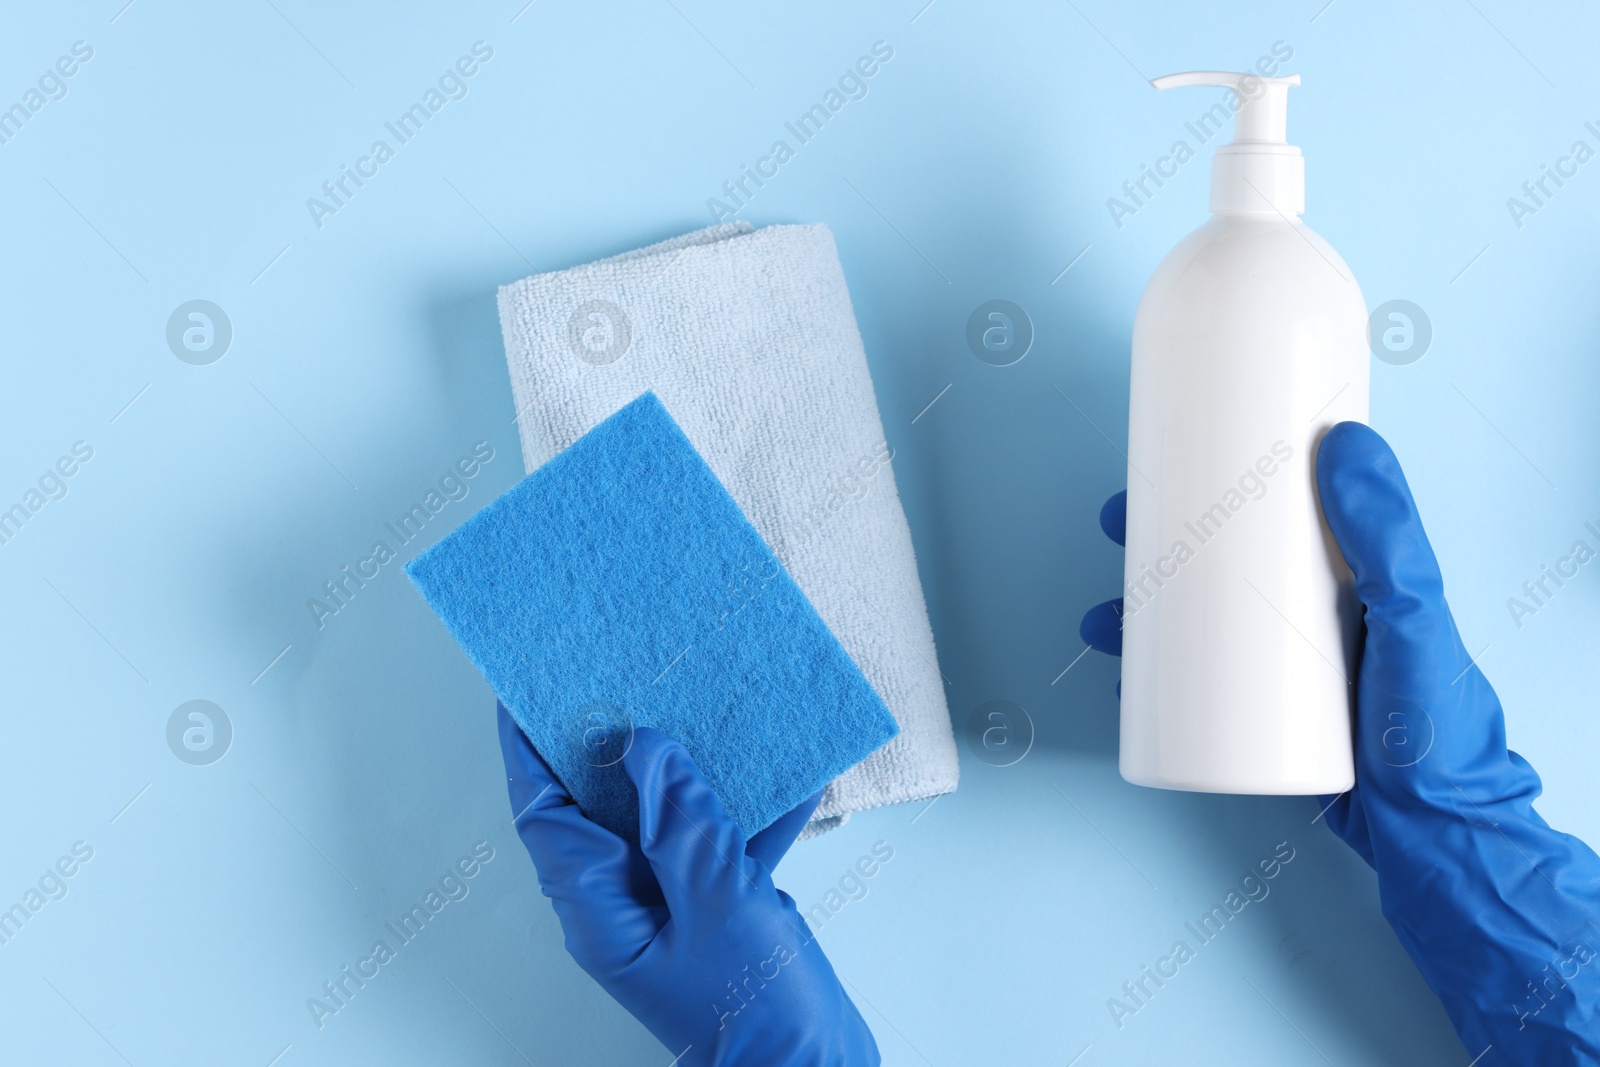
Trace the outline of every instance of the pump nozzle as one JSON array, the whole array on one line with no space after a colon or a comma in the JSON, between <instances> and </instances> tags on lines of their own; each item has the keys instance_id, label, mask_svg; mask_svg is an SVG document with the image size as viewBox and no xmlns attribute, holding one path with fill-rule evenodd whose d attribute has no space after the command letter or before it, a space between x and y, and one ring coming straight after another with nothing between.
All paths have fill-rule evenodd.
<instances>
[{"instance_id":1,"label":"pump nozzle","mask_svg":"<svg viewBox=\"0 0 1600 1067\"><path fill-rule=\"evenodd\" d=\"M1288 87L1301 85L1300 76L1266 77L1244 72L1196 71L1163 76L1150 81L1157 90L1196 86L1226 87L1234 90L1234 141L1219 147L1214 157L1210 208L1213 212L1301 214L1304 209L1304 162L1299 149L1286 143Z\"/></svg>"}]
</instances>

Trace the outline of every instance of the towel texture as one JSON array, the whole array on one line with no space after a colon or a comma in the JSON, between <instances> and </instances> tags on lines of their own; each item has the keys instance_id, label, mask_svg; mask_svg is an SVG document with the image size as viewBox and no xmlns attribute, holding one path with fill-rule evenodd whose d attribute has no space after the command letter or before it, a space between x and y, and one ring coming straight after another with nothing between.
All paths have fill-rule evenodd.
<instances>
[{"instance_id":1,"label":"towel texture","mask_svg":"<svg viewBox=\"0 0 1600 1067\"><path fill-rule=\"evenodd\" d=\"M824 225L751 227L740 222L711 228L596 263L525 279L500 289L499 306L526 467L534 470L643 391L654 390L900 723L901 735L837 779L827 790L808 831L824 830L858 809L934 797L957 787L957 756L930 627L865 355L832 236Z\"/></svg>"},{"instance_id":2,"label":"towel texture","mask_svg":"<svg viewBox=\"0 0 1600 1067\"><path fill-rule=\"evenodd\" d=\"M733 820L751 837L895 735L898 726L880 699L653 393L627 405L407 565L407 572L588 817L627 839L638 840L638 800L622 762L634 726L652 726L684 743Z\"/></svg>"}]
</instances>

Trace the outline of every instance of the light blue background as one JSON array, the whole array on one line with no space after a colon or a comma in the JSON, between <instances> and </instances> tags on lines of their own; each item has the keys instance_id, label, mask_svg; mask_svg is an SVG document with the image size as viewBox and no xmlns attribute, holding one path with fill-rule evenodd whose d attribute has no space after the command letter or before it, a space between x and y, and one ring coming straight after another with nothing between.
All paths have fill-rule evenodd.
<instances>
[{"instance_id":1,"label":"light blue background","mask_svg":"<svg viewBox=\"0 0 1600 1067\"><path fill-rule=\"evenodd\" d=\"M1372 874L1318 823L1313 800L1196 796L1133 788L1116 774L1115 661L1081 651L1080 614L1119 590L1120 554L1097 530L1099 504L1123 485L1130 325L1141 287L1163 252L1204 218L1209 148L1119 230L1105 204L1220 94L1207 89L1158 96L1143 79L1175 70L1250 65L1280 40L1293 49L1290 135L1308 154L1308 222L1343 252L1373 305L1403 297L1427 309L1436 339L1418 364L1373 364L1373 421L1402 456L1433 534L1462 633L1505 700L1512 743L1544 773L1552 824L1600 840L1593 692L1600 578L1587 570L1519 630L1505 602L1598 519L1596 161L1518 229L1504 203L1600 118L1592 45L1600 18L1577 5L1309 3L824 3L775 8L706 0L365 5L107 1L13 7L0 34L0 103L15 101L77 39L95 56L0 152L5 386L0 400L0 506L8 506L80 438L95 456L0 552L4 742L0 749L0 906L9 905L78 840L95 856L0 952L0 1060L70 1064L661 1063L672 1058L571 963L507 815L489 691L394 566L319 632L304 604L479 439L497 456L426 532L429 543L522 474L494 303L496 285L671 236L710 222L706 203L880 39L895 58L739 215L757 224L822 220L835 232L877 385L958 728L984 700L1015 700L1037 724L1035 749L1008 769L964 756L962 789L930 807L874 811L792 853L779 880L807 908L880 839L896 857L819 935L893 1064L1373 1063L1464 1066L1470 1058L1382 919ZM496 857L395 962L319 1031L305 1005L476 842ZM338 215L315 227L304 203L480 38L495 57ZM1251 905L1119 1031L1106 1004L1282 840L1297 850L1265 901ZM968 312L992 297L1022 304L1038 329L1032 353L1007 369L976 360L962 337ZM163 339L168 314L194 297L226 308L236 335L224 359L200 368L176 360ZM181 764L164 740L172 709L196 697L224 707L236 732L227 757L207 768Z\"/></svg>"}]
</instances>

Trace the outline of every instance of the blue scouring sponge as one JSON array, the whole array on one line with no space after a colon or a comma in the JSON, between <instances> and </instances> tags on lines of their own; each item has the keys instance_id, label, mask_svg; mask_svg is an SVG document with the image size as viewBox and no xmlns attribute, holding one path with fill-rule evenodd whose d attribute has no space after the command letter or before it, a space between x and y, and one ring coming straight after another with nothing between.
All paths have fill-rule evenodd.
<instances>
[{"instance_id":1,"label":"blue scouring sponge","mask_svg":"<svg viewBox=\"0 0 1600 1067\"><path fill-rule=\"evenodd\" d=\"M410 562L407 573L588 817L627 839L637 841L637 797L620 760L635 726L651 726L685 743L729 814L748 836L768 825L897 734L896 720L654 394L646 392Z\"/></svg>"}]
</instances>

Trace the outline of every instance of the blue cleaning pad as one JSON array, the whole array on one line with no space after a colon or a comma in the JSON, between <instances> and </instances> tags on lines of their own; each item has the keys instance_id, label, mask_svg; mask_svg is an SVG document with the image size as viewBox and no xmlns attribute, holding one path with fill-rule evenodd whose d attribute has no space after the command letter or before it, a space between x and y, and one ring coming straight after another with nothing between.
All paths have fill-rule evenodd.
<instances>
[{"instance_id":1,"label":"blue cleaning pad","mask_svg":"<svg viewBox=\"0 0 1600 1067\"><path fill-rule=\"evenodd\" d=\"M629 840L637 841L637 796L620 760L635 726L652 726L685 744L734 821L748 837L790 810L899 732L891 713L654 394L646 393L614 414L406 566L410 577L588 817Z\"/></svg>"}]
</instances>

